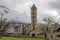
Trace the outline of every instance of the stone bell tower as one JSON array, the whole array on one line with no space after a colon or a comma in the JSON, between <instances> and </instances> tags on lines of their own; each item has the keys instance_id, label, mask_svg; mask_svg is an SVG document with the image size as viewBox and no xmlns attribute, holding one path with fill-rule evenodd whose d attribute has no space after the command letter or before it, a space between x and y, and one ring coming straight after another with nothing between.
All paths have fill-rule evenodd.
<instances>
[{"instance_id":1,"label":"stone bell tower","mask_svg":"<svg viewBox=\"0 0 60 40\"><path fill-rule=\"evenodd\" d=\"M37 23L37 9L35 5L33 3L33 6L31 8L31 28L34 30Z\"/></svg>"}]
</instances>

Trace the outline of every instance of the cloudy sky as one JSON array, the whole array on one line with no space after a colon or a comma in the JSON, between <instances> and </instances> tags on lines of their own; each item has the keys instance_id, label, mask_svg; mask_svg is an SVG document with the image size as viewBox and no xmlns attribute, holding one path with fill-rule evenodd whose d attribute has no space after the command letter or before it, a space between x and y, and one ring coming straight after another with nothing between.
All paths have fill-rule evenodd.
<instances>
[{"instance_id":1,"label":"cloudy sky","mask_svg":"<svg viewBox=\"0 0 60 40\"><path fill-rule=\"evenodd\" d=\"M37 22L42 22L42 20L44 17L48 17L49 16L53 18L57 21L59 21L60 19L60 0L0 0L0 4L7 6L10 10L10 12L6 17L11 20L14 20L22 22L30 22L31 15L30 17L31 13L31 9L30 9L33 4L35 4L37 8L37 14L38 18L37 16Z\"/></svg>"}]
</instances>

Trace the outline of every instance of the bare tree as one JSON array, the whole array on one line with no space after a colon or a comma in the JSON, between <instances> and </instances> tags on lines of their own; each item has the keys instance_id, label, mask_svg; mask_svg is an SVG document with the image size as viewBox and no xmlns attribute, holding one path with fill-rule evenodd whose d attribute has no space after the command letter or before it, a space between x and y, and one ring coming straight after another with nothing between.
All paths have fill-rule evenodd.
<instances>
[{"instance_id":1,"label":"bare tree","mask_svg":"<svg viewBox=\"0 0 60 40\"><path fill-rule=\"evenodd\" d=\"M5 27L9 25L11 23L7 22L7 18L2 17L5 16L3 15L9 13L9 10L6 6L0 5L0 9L3 9L1 10L0 11L0 38L5 29Z\"/></svg>"},{"instance_id":2,"label":"bare tree","mask_svg":"<svg viewBox=\"0 0 60 40\"><path fill-rule=\"evenodd\" d=\"M51 29L50 29L53 23L54 23L56 22L52 19L54 18L48 17L46 18L45 18L42 20L46 22L45 28L44 26L43 30L44 28L45 38L46 40L50 40L48 38L48 35L51 31Z\"/></svg>"}]
</instances>

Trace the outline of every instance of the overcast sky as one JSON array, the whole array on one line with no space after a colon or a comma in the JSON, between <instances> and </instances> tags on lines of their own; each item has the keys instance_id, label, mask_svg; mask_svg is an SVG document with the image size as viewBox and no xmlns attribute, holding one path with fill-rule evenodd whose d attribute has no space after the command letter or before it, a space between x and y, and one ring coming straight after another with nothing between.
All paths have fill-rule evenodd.
<instances>
[{"instance_id":1,"label":"overcast sky","mask_svg":"<svg viewBox=\"0 0 60 40\"><path fill-rule=\"evenodd\" d=\"M8 19L15 19L16 21L25 22L30 22L31 14L31 10L30 9L33 4L35 4L37 8L37 17L38 15L37 19L38 17L37 21L40 22L42 22L42 18L47 17L49 16L53 18L57 21L59 21L60 19L60 0L0 0L0 4L6 5L11 11L10 12L6 17L8 17Z\"/></svg>"}]
</instances>

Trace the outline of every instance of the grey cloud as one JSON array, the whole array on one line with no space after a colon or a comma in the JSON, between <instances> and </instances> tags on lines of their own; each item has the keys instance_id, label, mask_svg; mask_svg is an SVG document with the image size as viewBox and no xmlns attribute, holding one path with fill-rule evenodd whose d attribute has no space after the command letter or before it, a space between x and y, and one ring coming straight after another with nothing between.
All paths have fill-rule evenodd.
<instances>
[{"instance_id":1,"label":"grey cloud","mask_svg":"<svg viewBox=\"0 0 60 40\"><path fill-rule=\"evenodd\" d=\"M53 9L60 9L60 0L54 0L56 1L48 2L49 7Z\"/></svg>"},{"instance_id":2,"label":"grey cloud","mask_svg":"<svg viewBox=\"0 0 60 40\"><path fill-rule=\"evenodd\" d=\"M13 11L9 12L11 13L6 16L7 17L9 18L7 19L15 19L17 21L26 22L30 22L30 18L31 18L30 14L31 16L30 12L31 14L30 9L33 3L34 4L35 4L38 10L38 14L37 12L38 18L38 22L42 22L42 18L47 17L49 17L47 15L52 16L51 15L53 14L50 15L49 12L51 9L56 9L54 8L58 9L59 8L55 6L55 4L59 4L60 3L56 3L56 1L43 0L4 0L0 2L5 3L7 7L8 7ZM24 13L25 10L26 13ZM57 2L58 2L59 1L57 1ZM49 8L50 8L50 9L49 10ZM54 10L52 10L52 11L53 11ZM17 11L17 12L16 13L16 11ZM26 19L26 20L25 21L25 19Z\"/></svg>"}]
</instances>

